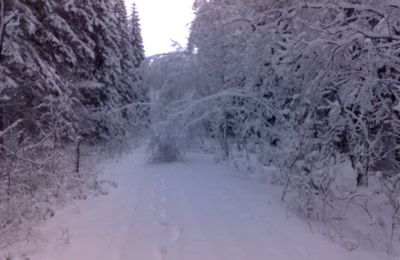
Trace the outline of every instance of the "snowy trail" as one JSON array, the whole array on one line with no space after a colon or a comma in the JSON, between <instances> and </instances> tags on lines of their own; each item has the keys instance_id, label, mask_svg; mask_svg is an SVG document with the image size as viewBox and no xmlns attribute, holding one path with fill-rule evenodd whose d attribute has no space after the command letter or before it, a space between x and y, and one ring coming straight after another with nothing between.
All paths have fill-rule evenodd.
<instances>
[{"instance_id":1,"label":"snowy trail","mask_svg":"<svg viewBox=\"0 0 400 260\"><path fill-rule=\"evenodd\" d=\"M181 163L153 165L146 163L143 153L135 152L126 156L117 163L109 165L107 171L118 184L118 188L111 191L109 195L90 198L62 211L42 229L44 240L38 245L32 245L28 253L32 260L226 260L293 260L364 259L386 259L383 255L379 257L362 251L349 252L318 234L312 234L309 227L301 220L289 214L284 205L280 204L276 188L231 176L226 165L215 165L208 156L191 154L186 161Z\"/></svg>"}]
</instances>

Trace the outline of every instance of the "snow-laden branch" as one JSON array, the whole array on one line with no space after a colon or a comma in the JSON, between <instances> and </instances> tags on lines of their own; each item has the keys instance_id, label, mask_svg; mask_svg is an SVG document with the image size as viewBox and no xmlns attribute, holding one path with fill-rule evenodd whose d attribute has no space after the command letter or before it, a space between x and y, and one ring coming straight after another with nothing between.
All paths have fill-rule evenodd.
<instances>
[{"instance_id":1,"label":"snow-laden branch","mask_svg":"<svg viewBox=\"0 0 400 260\"><path fill-rule=\"evenodd\" d=\"M109 112L117 112L121 111L125 109L136 107L148 107L148 109L151 105L151 102L133 102L120 107L114 108L106 111Z\"/></svg>"},{"instance_id":2,"label":"snow-laden branch","mask_svg":"<svg viewBox=\"0 0 400 260\"><path fill-rule=\"evenodd\" d=\"M1 131L0 132L0 138L1 138L8 132L15 128L24 120L21 119L19 119L10 125L5 129Z\"/></svg>"},{"instance_id":3,"label":"snow-laden branch","mask_svg":"<svg viewBox=\"0 0 400 260\"><path fill-rule=\"evenodd\" d=\"M373 6L362 4L337 3L333 4L324 3L320 4L315 3L299 2L299 7L303 8L320 9L325 9L323 10L330 9L336 10L341 9L350 9L362 11L368 11L376 14L382 18L386 17L385 16L385 11Z\"/></svg>"},{"instance_id":4,"label":"snow-laden branch","mask_svg":"<svg viewBox=\"0 0 400 260\"><path fill-rule=\"evenodd\" d=\"M257 95L252 95L244 90L238 89L230 89L228 90L219 92L219 93L202 98L190 103L176 108L179 112L174 113L171 115L173 118L177 118L197 109L211 102L219 101L224 98L239 98L248 99L253 101L258 104L262 105L266 108L271 111L278 112L278 110L273 106L264 101L257 97Z\"/></svg>"},{"instance_id":5,"label":"snow-laden branch","mask_svg":"<svg viewBox=\"0 0 400 260\"><path fill-rule=\"evenodd\" d=\"M42 162L39 162L26 158L23 157L18 154L18 152L13 151L7 147L2 144L0 144L0 148L4 149L6 152L12 156L13 156L19 160L23 161L36 165L43 165L46 163Z\"/></svg>"},{"instance_id":6,"label":"snow-laden branch","mask_svg":"<svg viewBox=\"0 0 400 260\"><path fill-rule=\"evenodd\" d=\"M6 29L7 26L12 20L15 17L16 13L14 12L12 12L6 16L5 13L5 7L4 0L0 0L0 62L2 58L3 48L5 39Z\"/></svg>"},{"instance_id":7,"label":"snow-laden branch","mask_svg":"<svg viewBox=\"0 0 400 260\"><path fill-rule=\"evenodd\" d=\"M151 102L134 102L122 106L105 109L93 110L91 110L91 113L95 114L102 115L110 114L120 112L125 109L133 108L138 107L143 107L150 108L151 104Z\"/></svg>"}]
</instances>

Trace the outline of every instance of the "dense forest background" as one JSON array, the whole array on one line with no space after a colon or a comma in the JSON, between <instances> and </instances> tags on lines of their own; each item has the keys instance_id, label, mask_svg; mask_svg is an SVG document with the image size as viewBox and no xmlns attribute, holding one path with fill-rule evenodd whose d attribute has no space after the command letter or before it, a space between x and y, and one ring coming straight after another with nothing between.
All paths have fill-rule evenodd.
<instances>
[{"instance_id":1,"label":"dense forest background","mask_svg":"<svg viewBox=\"0 0 400 260\"><path fill-rule=\"evenodd\" d=\"M79 194L88 182L78 169L80 143L92 147L146 132L149 140L149 150L152 162L171 162L183 159L186 151L213 152L217 161L229 162L246 175L261 177L282 186L282 199L298 215L309 220L329 223L336 232L329 237L351 251L362 244L393 251L393 245L399 241L400 207L400 59L400 5L397 1L321 0L196 0L193 7L196 15L192 24L188 47L169 53L145 58L137 11L134 7L129 18L123 0L72 1L0 0L0 230L11 234L33 218L43 219L54 214L51 206L73 194ZM270 166L278 169L274 175L264 176ZM359 236L356 240L343 240L343 236Z\"/></svg>"},{"instance_id":2,"label":"dense forest background","mask_svg":"<svg viewBox=\"0 0 400 260\"><path fill-rule=\"evenodd\" d=\"M134 132L148 124L148 110L144 105L148 100L148 93L143 87L139 67L144 59L144 52L138 16L135 5L129 17L123 0L73 1L0 0L0 229L2 234L0 244L2 246L13 241L19 234L18 230L26 230L33 219L42 220L54 214L54 207L71 197L83 196L83 187L89 185L88 181L79 164L81 153L88 157L96 146L109 143L117 138L127 138ZM84 152L79 152L80 144L91 147ZM91 179L90 185L96 185Z\"/></svg>"},{"instance_id":3,"label":"dense forest background","mask_svg":"<svg viewBox=\"0 0 400 260\"><path fill-rule=\"evenodd\" d=\"M397 1L319 0L306 1L252 0L198 0L194 2L195 18L192 24L188 48L174 53L151 57L144 82L152 89L154 137L151 148L156 159L169 161L181 158L188 149L202 149L216 153L219 161L226 160L248 175L260 176L269 172L270 167L278 167L279 173L267 178L283 187L282 201L286 201L301 217L328 222L336 230L332 240L351 234L362 238L360 242L346 244L350 249L361 244L383 247L392 252L393 241L398 241L397 227L400 223L400 145L400 88L399 54L400 42L400 5Z\"/></svg>"}]
</instances>

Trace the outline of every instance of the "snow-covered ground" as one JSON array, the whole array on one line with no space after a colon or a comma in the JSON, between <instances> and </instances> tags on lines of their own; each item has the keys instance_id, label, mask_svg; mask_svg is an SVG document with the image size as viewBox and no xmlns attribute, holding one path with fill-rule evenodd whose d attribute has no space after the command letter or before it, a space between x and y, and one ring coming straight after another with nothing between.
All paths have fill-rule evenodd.
<instances>
[{"instance_id":1,"label":"snow-covered ground","mask_svg":"<svg viewBox=\"0 0 400 260\"><path fill-rule=\"evenodd\" d=\"M169 164L147 164L143 151L135 151L108 165L105 170L105 174L119 185L106 196L96 196L69 206L41 228L41 237L38 242L23 246L19 250L28 254L30 260L213 260L323 260L331 259L346 260L366 260L389 259L385 254L379 255L363 249L348 251L339 245L333 243L321 234L312 232L310 226L304 221L291 214L279 200L279 188L236 177L231 174L229 167L223 164L214 164L210 156L197 154L189 154L184 162Z\"/></svg>"}]
</instances>

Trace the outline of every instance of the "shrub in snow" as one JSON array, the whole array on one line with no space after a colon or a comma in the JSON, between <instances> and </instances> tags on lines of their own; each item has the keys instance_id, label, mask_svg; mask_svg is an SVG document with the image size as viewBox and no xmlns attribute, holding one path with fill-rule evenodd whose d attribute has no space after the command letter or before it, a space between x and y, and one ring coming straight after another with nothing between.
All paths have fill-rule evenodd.
<instances>
[{"instance_id":1,"label":"shrub in snow","mask_svg":"<svg viewBox=\"0 0 400 260\"><path fill-rule=\"evenodd\" d=\"M175 133L165 133L155 134L151 139L149 145L150 161L155 163L172 162L178 161L182 159L184 155L185 151L183 140L183 138L176 135Z\"/></svg>"}]
</instances>

